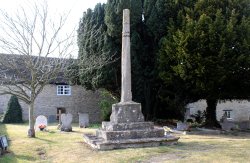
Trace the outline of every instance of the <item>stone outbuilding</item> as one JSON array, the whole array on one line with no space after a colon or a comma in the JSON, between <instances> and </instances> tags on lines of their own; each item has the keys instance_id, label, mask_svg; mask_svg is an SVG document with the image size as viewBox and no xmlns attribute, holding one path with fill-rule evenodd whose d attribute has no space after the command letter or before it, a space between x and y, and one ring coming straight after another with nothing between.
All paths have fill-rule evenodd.
<instances>
[{"instance_id":1,"label":"stone outbuilding","mask_svg":"<svg viewBox=\"0 0 250 163\"><path fill-rule=\"evenodd\" d=\"M217 115L216 115L219 122L223 115L226 115L226 118L229 120L238 122L245 121L249 121L250 119L250 101L244 100L230 100L232 101L226 100L228 101L219 101L217 105L216 111ZM192 103L188 104L186 107L186 114L185 118L187 119L191 118L191 115L197 114L198 110L202 111L202 112L206 110L207 104L205 100L199 100L199 101Z\"/></svg>"},{"instance_id":2,"label":"stone outbuilding","mask_svg":"<svg viewBox=\"0 0 250 163\"><path fill-rule=\"evenodd\" d=\"M61 113L71 113L73 116L73 122L79 122L78 113L86 113L89 115L89 119L90 123L96 123L101 122L101 112L99 107L100 97L100 93L97 91L94 92L85 90L82 86L75 85L57 84L49 84L44 87L43 91L39 94L35 102L35 107L34 116L36 117L40 115L43 115L47 117L49 122L57 122L59 110L61 110ZM8 102L10 98L10 95L2 95L0 98L0 113L4 113L6 110ZM28 120L28 106L20 100L19 101L22 108L23 116L23 120L26 121Z\"/></svg>"}]
</instances>

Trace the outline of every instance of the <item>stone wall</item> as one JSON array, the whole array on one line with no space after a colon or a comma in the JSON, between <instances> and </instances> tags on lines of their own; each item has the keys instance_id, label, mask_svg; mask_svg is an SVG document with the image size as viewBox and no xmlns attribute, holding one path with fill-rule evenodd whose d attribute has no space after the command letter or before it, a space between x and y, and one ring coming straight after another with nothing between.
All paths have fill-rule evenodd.
<instances>
[{"instance_id":1,"label":"stone wall","mask_svg":"<svg viewBox=\"0 0 250 163\"><path fill-rule=\"evenodd\" d=\"M250 116L250 102L246 100L233 100L231 101L219 101L217 105L217 111L216 109L217 115L217 120L219 121L224 114L224 110L232 110L231 113L231 120L236 121L245 121L249 120ZM189 108L190 112L189 114L191 115L197 113L198 110L202 111L206 110L207 105L205 100L200 100L200 101L193 103L188 104L186 107Z\"/></svg>"},{"instance_id":2,"label":"stone wall","mask_svg":"<svg viewBox=\"0 0 250 163\"><path fill-rule=\"evenodd\" d=\"M89 114L89 119L90 123L94 123L101 122L101 114L99 106L100 96L98 91L94 92L92 91L86 91L83 87L79 86L71 86L71 95L57 95L57 86L55 85L47 85L39 95L36 100L35 105L35 111L34 113L36 118L39 115L45 115L47 118L52 119L56 117L57 112L57 108L65 108L67 113L71 113L73 115L73 119L74 123L79 121L78 113L85 113ZM9 100L10 96L8 95L3 95L5 96L0 96L0 113L4 111L7 107L7 104ZM28 120L28 106L23 102L19 100L20 103L23 109L23 118L24 120Z\"/></svg>"}]
</instances>

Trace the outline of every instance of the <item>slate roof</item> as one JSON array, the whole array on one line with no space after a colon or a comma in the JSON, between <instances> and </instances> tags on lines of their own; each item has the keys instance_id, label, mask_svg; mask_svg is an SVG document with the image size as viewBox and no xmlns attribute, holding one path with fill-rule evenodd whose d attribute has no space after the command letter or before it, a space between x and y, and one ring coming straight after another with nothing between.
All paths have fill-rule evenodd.
<instances>
[{"instance_id":1,"label":"slate roof","mask_svg":"<svg viewBox=\"0 0 250 163\"><path fill-rule=\"evenodd\" d=\"M29 64L25 63L31 59L34 63L38 60L36 59L40 59L40 62L37 64L41 66L43 62L50 63L55 63L52 61L61 60L58 58L48 58L33 56L32 57L23 55L7 54L0 53L0 81L3 82L10 78L18 78L18 76L21 76L26 79L31 79L31 74L30 70L27 65ZM66 79L63 71L61 71L57 76L56 78L50 81L50 84L65 84L69 83L67 79ZM66 62L71 63L69 62L73 60L68 59L66 59ZM18 69L19 74L14 70ZM38 66L39 71L41 70L42 72L42 67L40 70ZM14 65L16 66L12 66L12 64ZM50 65L53 66L53 64ZM21 71L21 75L20 73Z\"/></svg>"}]
</instances>

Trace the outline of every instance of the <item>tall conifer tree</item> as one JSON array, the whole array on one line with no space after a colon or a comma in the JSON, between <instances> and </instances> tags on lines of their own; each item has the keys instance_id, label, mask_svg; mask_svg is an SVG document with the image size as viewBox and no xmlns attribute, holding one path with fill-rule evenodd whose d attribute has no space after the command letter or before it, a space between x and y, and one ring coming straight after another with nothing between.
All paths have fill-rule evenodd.
<instances>
[{"instance_id":1,"label":"tall conifer tree","mask_svg":"<svg viewBox=\"0 0 250 163\"><path fill-rule=\"evenodd\" d=\"M22 109L20 105L17 97L15 96L11 96L11 97L8 103L6 111L3 118L3 123L22 123Z\"/></svg>"}]
</instances>

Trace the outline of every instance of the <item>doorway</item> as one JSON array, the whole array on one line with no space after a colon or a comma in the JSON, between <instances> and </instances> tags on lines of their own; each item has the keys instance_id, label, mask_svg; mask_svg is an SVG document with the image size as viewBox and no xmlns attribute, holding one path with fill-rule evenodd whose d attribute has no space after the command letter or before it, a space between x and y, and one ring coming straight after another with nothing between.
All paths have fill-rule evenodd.
<instances>
[{"instance_id":1,"label":"doorway","mask_svg":"<svg viewBox=\"0 0 250 163\"><path fill-rule=\"evenodd\" d=\"M59 111L61 111L61 114L66 113L66 109L64 108L57 108L56 120L59 120Z\"/></svg>"}]
</instances>

